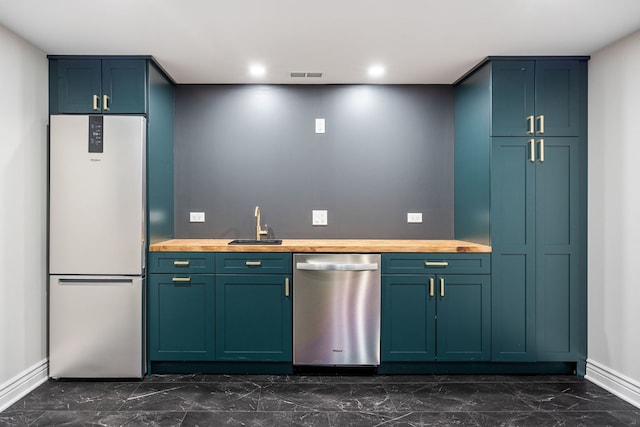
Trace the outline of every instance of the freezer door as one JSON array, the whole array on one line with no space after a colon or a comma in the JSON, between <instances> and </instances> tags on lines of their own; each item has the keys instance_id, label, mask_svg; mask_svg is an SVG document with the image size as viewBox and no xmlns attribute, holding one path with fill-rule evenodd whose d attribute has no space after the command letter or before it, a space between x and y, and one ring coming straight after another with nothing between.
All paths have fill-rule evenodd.
<instances>
[{"instance_id":1,"label":"freezer door","mask_svg":"<svg viewBox=\"0 0 640 427\"><path fill-rule=\"evenodd\" d=\"M139 277L113 277L51 276L50 280L49 363L49 376L55 378L141 378L144 374L143 345L143 279Z\"/></svg>"},{"instance_id":2,"label":"freezer door","mask_svg":"<svg viewBox=\"0 0 640 427\"><path fill-rule=\"evenodd\" d=\"M142 275L144 258L145 210L145 157L146 121L144 117L135 116L85 116L58 115L50 117L50 274L130 275ZM94 122L102 120L102 128L96 129ZM90 117L93 125L90 131Z\"/></svg>"}]
</instances>

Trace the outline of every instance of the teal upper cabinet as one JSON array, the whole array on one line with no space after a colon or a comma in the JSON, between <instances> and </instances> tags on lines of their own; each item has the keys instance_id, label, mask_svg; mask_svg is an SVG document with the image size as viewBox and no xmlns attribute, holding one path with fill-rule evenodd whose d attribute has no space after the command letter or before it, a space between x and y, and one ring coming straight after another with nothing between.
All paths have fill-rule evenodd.
<instances>
[{"instance_id":1,"label":"teal upper cabinet","mask_svg":"<svg viewBox=\"0 0 640 427\"><path fill-rule=\"evenodd\" d=\"M82 114L143 114L147 112L146 102L147 98L147 61L143 59L50 59L50 114L57 114L73 113Z\"/></svg>"},{"instance_id":2,"label":"teal upper cabinet","mask_svg":"<svg viewBox=\"0 0 640 427\"><path fill-rule=\"evenodd\" d=\"M494 61L491 66L492 76L492 136L527 136L534 137L557 136L576 136L580 135L581 117L578 113L580 100L580 71L578 62L571 60L510 60L506 61Z\"/></svg>"},{"instance_id":3,"label":"teal upper cabinet","mask_svg":"<svg viewBox=\"0 0 640 427\"><path fill-rule=\"evenodd\" d=\"M586 256L587 161L586 154L587 57L570 57L516 58L490 58L456 85L455 141L455 238L486 243L492 245L492 360L506 362L575 362L578 373L584 373L586 350ZM482 206L482 210L467 208L474 204ZM467 176L463 171L474 170L474 176Z\"/></svg>"}]
</instances>

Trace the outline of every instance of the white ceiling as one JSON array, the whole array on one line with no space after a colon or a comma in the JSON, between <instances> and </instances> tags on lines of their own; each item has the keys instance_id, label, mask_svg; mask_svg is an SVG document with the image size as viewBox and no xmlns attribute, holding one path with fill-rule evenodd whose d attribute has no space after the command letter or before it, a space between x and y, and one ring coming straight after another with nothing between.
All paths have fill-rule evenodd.
<instances>
[{"instance_id":1,"label":"white ceiling","mask_svg":"<svg viewBox=\"0 0 640 427\"><path fill-rule=\"evenodd\" d=\"M153 55L177 83L372 83L365 72L373 63L384 64L387 73L375 83L449 84L453 82L485 57L493 55L588 55L625 36L640 29L640 0L281 0L0 0L0 23L49 54L134 54ZM251 63L263 63L268 73L261 79L252 78L247 70ZM324 77L317 79L292 79L289 75L292 71L322 72Z\"/></svg>"}]
</instances>

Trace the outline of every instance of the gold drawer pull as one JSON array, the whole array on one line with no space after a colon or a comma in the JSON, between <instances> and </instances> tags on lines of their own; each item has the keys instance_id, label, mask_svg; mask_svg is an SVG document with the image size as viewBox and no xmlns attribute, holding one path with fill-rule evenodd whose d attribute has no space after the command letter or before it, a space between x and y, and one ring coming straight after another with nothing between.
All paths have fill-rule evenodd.
<instances>
[{"instance_id":1,"label":"gold drawer pull","mask_svg":"<svg viewBox=\"0 0 640 427\"><path fill-rule=\"evenodd\" d=\"M445 282L444 278L440 278L440 296L443 297L445 296Z\"/></svg>"},{"instance_id":2,"label":"gold drawer pull","mask_svg":"<svg viewBox=\"0 0 640 427\"><path fill-rule=\"evenodd\" d=\"M446 267L448 266L448 262L446 261L425 261L425 266L430 267Z\"/></svg>"},{"instance_id":3,"label":"gold drawer pull","mask_svg":"<svg viewBox=\"0 0 640 427\"><path fill-rule=\"evenodd\" d=\"M290 291L290 282L288 276L285 280L285 296L288 297L289 297Z\"/></svg>"},{"instance_id":4,"label":"gold drawer pull","mask_svg":"<svg viewBox=\"0 0 640 427\"><path fill-rule=\"evenodd\" d=\"M531 134L530 135L534 134L534 117L535 116L531 115L527 117L528 127L527 134Z\"/></svg>"},{"instance_id":5,"label":"gold drawer pull","mask_svg":"<svg viewBox=\"0 0 640 427\"><path fill-rule=\"evenodd\" d=\"M537 134L544 134L545 130L545 128L544 115L539 115L537 119L539 122L539 129L537 132Z\"/></svg>"},{"instance_id":6,"label":"gold drawer pull","mask_svg":"<svg viewBox=\"0 0 640 427\"><path fill-rule=\"evenodd\" d=\"M534 139L529 139L528 144L529 142L529 152L530 150L529 157L529 161L531 162L535 162L535 143Z\"/></svg>"},{"instance_id":7,"label":"gold drawer pull","mask_svg":"<svg viewBox=\"0 0 640 427\"><path fill-rule=\"evenodd\" d=\"M245 264L247 266L261 266L261 261L246 261Z\"/></svg>"},{"instance_id":8,"label":"gold drawer pull","mask_svg":"<svg viewBox=\"0 0 640 427\"><path fill-rule=\"evenodd\" d=\"M175 267L176 266L188 266L190 265L190 261L186 260L187 261L176 260L175 259L173 263Z\"/></svg>"},{"instance_id":9,"label":"gold drawer pull","mask_svg":"<svg viewBox=\"0 0 640 427\"><path fill-rule=\"evenodd\" d=\"M432 276L429 280L429 296L432 297L434 296L434 284L435 280Z\"/></svg>"},{"instance_id":10,"label":"gold drawer pull","mask_svg":"<svg viewBox=\"0 0 640 427\"><path fill-rule=\"evenodd\" d=\"M93 110L95 111L99 111L100 109L98 104L99 102L99 96L94 94L93 97Z\"/></svg>"},{"instance_id":11,"label":"gold drawer pull","mask_svg":"<svg viewBox=\"0 0 640 427\"><path fill-rule=\"evenodd\" d=\"M190 282L191 280L191 278L189 277L173 277L172 280L174 282L183 282L181 283Z\"/></svg>"}]
</instances>

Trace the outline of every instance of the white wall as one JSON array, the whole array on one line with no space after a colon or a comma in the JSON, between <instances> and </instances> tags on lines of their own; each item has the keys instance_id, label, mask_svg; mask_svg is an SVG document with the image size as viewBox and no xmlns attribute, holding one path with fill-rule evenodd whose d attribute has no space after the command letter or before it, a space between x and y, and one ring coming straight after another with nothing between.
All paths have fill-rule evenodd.
<instances>
[{"instance_id":1,"label":"white wall","mask_svg":"<svg viewBox=\"0 0 640 427\"><path fill-rule=\"evenodd\" d=\"M588 301L588 354L587 377L640 406L640 31L592 55L589 67L589 173Z\"/></svg>"},{"instance_id":2,"label":"white wall","mask_svg":"<svg viewBox=\"0 0 640 427\"><path fill-rule=\"evenodd\" d=\"M26 390L46 377L46 224L47 168L46 130L48 108L48 72L46 55L42 52L0 25L0 132L0 411Z\"/></svg>"}]
</instances>

